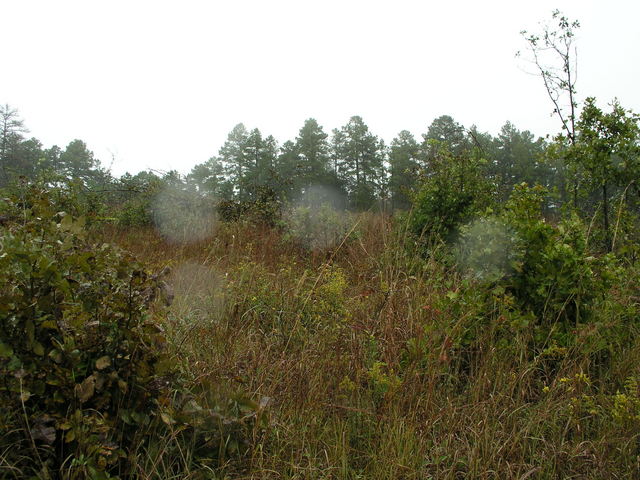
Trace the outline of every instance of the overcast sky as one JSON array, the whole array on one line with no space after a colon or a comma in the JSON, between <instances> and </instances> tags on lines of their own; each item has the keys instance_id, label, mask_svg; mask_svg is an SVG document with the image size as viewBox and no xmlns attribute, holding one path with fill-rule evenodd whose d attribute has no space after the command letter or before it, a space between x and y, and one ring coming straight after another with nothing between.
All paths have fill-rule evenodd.
<instances>
[{"instance_id":1,"label":"overcast sky","mask_svg":"<svg viewBox=\"0 0 640 480\"><path fill-rule=\"evenodd\" d=\"M168 1L64 1L0 0L0 14L3 42L0 81L0 101L18 109L31 133L48 147L81 138L116 175L149 168L185 172L216 154L232 127L240 122L274 136L281 142L294 138L306 118L315 117L327 132L346 123L351 115L361 115L372 131L388 142L403 128L419 136L437 115L449 114L467 127L473 124L495 135L507 119L540 136L560 130L540 79L523 71L529 67L513 55L526 47L519 34L522 29L534 30L556 8L582 23L578 35L578 96L596 96L602 107L616 96L624 106L640 113L640 0L476 1L334 0Z\"/></svg>"}]
</instances>

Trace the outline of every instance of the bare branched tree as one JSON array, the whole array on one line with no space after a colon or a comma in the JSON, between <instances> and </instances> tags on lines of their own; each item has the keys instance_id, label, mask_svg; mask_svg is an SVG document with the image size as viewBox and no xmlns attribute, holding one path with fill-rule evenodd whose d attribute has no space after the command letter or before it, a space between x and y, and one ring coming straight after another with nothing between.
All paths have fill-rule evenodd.
<instances>
[{"instance_id":1,"label":"bare branched tree","mask_svg":"<svg viewBox=\"0 0 640 480\"><path fill-rule=\"evenodd\" d=\"M541 24L541 32L533 33L525 30L520 33L526 41L531 56L530 60L535 66L544 83L547 93L554 106L553 114L557 116L562 124L562 128L571 144L575 144L575 129L577 104L576 97L577 63L577 50L574 45L575 30L580 27L579 22L570 20L556 9L551 15L555 25Z\"/></svg>"}]
</instances>

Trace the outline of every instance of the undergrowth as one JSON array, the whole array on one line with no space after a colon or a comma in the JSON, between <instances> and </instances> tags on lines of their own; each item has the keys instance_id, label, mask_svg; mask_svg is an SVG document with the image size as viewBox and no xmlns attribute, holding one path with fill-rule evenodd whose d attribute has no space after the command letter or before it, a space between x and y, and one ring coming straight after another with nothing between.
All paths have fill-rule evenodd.
<instances>
[{"instance_id":1,"label":"undergrowth","mask_svg":"<svg viewBox=\"0 0 640 480\"><path fill-rule=\"evenodd\" d=\"M164 339L163 355L171 359L172 370L182 385L169 390L163 416L143 428L147 441L131 440L127 474L140 478L416 479L505 478L637 478L640 474L640 345L638 333L638 266L588 250L588 232L576 219L553 226L536 214L523 215L537 193L523 190L521 202L488 217L479 238L497 228L509 247L509 258L498 258L489 276L477 271L475 259L466 260L434 241L427 256L410 223L372 214L361 214L341 241L323 249L311 240L291 242L292 233L279 227L242 222L219 223L213 236L186 244L168 242L151 228L123 229L106 227L94 233L104 243L117 243L148 263L153 272L170 266L167 280L176 298L165 314L154 317ZM18 430L2 429L0 464L4 476L20 477L16 469L24 468L9 446ZM475 230L472 225L460 229L461 248L468 254ZM200 428L200 433L183 438L182 432ZM17 402L13 420L23 415ZM225 430L208 425L216 419ZM85 369L79 385L92 371Z\"/></svg>"}]
</instances>

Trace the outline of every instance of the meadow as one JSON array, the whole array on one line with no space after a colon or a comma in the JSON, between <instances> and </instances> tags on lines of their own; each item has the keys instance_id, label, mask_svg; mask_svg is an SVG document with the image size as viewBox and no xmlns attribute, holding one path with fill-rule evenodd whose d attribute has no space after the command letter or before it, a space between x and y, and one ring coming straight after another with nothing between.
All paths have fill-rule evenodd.
<instances>
[{"instance_id":1,"label":"meadow","mask_svg":"<svg viewBox=\"0 0 640 480\"><path fill-rule=\"evenodd\" d=\"M618 284L598 301L596 319L573 325L565 338L554 337L554 324L538 330L535 319L519 312L513 295L496 284L490 288L434 256L426 259L402 223L381 214L352 215L353 228L333 246L319 251L308 251L276 229L240 222L221 225L212 238L191 244L168 243L152 229L114 230L106 238L148 260L156 271L170 264L172 271L168 279L175 295L164 324L174 361L193 387L204 384L211 387L198 400L232 412L246 423L223 441L215 455L200 456L188 447L178 449L169 433L138 454L135 465L142 478L422 478L635 478L638 474L638 432L640 409L638 378L639 350L637 325L628 318L637 310L637 269L627 269Z\"/></svg>"}]
</instances>

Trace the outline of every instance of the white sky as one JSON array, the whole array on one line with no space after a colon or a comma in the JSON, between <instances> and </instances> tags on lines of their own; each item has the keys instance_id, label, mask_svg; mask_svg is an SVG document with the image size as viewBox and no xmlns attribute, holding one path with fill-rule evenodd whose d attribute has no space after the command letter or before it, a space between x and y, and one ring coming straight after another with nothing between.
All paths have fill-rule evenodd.
<instances>
[{"instance_id":1,"label":"white sky","mask_svg":"<svg viewBox=\"0 0 640 480\"><path fill-rule=\"evenodd\" d=\"M495 135L506 120L540 135L560 131L540 79L526 74L514 52L526 48L518 32L524 29L534 30L556 8L582 23L578 35L578 96L596 96L602 108L616 96L624 106L640 113L640 0L540 0L536 2L511 0L461 1L354 0L134 1L0 0L0 21L3 39L0 85L0 101L18 109L31 133L48 147L55 143L63 147L74 138L83 139L103 163L109 166L113 154L112 172L117 175L149 168L184 172L218 152L229 131L239 122L275 136L281 143L294 138L306 118L315 117L327 132L346 123L351 115L361 115L372 131L389 142L402 128L420 136L436 116L447 114L468 127L473 124Z\"/></svg>"}]
</instances>

